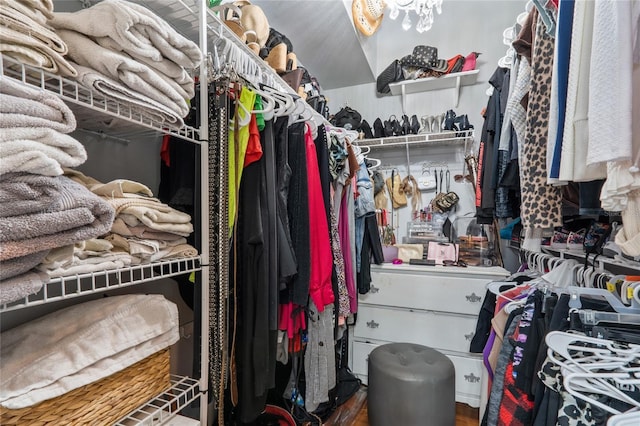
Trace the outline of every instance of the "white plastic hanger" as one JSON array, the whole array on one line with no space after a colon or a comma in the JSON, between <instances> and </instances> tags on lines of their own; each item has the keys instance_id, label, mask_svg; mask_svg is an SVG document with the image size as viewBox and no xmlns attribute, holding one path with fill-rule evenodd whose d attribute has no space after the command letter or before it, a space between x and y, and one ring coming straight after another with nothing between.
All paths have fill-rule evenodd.
<instances>
[{"instance_id":1,"label":"white plastic hanger","mask_svg":"<svg viewBox=\"0 0 640 426\"><path fill-rule=\"evenodd\" d=\"M607 422L607 426L637 426L640 422L640 411L636 410L630 410L630 411L612 416Z\"/></svg>"},{"instance_id":2,"label":"white plastic hanger","mask_svg":"<svg viewBox=\"0 0 640 426\"><path fill-rule=\"evenodd\" d=\"M621 387L628 386L635 386L640 385L640 379L630 377L630 375L625 373L595 373L568 372L568 375L564 369L562 371L564 387L569 393L576 397L613 414L621 414L620 411L605 404L592 397L595 394L605 395L614 398L631 405L637 409L640 408L640 401L636 401L617 387L605 380L612 379Z\"/></svg>"}]
</instances>

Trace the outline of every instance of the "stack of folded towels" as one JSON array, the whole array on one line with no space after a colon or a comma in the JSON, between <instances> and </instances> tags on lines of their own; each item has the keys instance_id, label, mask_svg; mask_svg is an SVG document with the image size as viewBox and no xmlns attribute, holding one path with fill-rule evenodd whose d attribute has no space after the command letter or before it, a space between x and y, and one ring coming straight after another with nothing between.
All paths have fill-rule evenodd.
<instances>
[{"instance_id":1,"label":"stack of folded towels","mask_svg":"<svg viewBox=\"0 0 640 426\"><path fill-rule=\"evenodd\" d=\"M104 378L124 369L171 345L179 340L179 322L177 306L160 295L140 295L134 294L103 298L65 308L1 333L0 362L0 406L14 410L29 407Z\"/></svg>"},{"instance_id":2,"label":"stack of folded towels","mask_svg":"<svg viewBox=\"0 0 640 426\"><path fill-rule=\"evenodd\" d=\"M0 52L14 58L23 63L35 66L51 72L65 76L76 76L77 72L67 61L64 56L67 52L67 46L47 23L53 16L53 5L52 0L3 0L0 9Z\"/></svg>"},{"instance_id":3,"label":"stack of folded towels","mask_svg":"<svg viewBox=\"0 0 640 426\"><path fill-rule=\"evenodd\" d=\"M153 197L153 193L147 186L134 181L119 179L106 183L102 183L75 170L67 170L67 176L85 187L108 203L117 213L110 233L98 241L89 242L90 246L75 246L73 253L75 259L72 263L67 262L66 267L80 267L89 268L88 260L92 258L97 265L101 257L110 262L114 256L129 256L128 262L132 265L144 264L156 261L193 257L197 255L197 250L186 242L186 238L194 231L190 216L173 208ZM53 270L60 266L59 261L63 254L61 248L59 253L54 253L59 263L49 262L47 258L40 267L51 274ZM96 250L99 242L102 251Z\"/></svg>"},{"instance_id":4,"label":"stack of folded towels","mask_svg":"<svg viewBox=\"0 0 640 426\"><path fill-rule=\"evenodd\" d=\"M110 230L114 217L114 208L81 185L63 176L63 167L75 167L85 162L87 157L84 147L76 140L67 134L75 129L76 123L72 112L60 99L51 94L24 86L8 77L0 77L0 303L8 303L22 298L39 290L50 277L34 269L52 249L91 239L104 234Z\"/></svg>"},{"instance_id":5,"label":"stack of folded towels","mask_svg":"<svg viewBox=\"0 0 640 426\"><path fill-rule=\"evenodd\" d=\"M188 100L195 96L194 82L185 69L193 69L201 63L202 55L197 45L176 32L169 24L144 7L124 0L105 0L89 8L73 13L55 13L50 23L68 47L68 57L78 74L77 79L84 85L131 104L133 108L144 113L167 127L175 128L183 126L183 119L189 112Z\"/></svg>"}]
</instances>

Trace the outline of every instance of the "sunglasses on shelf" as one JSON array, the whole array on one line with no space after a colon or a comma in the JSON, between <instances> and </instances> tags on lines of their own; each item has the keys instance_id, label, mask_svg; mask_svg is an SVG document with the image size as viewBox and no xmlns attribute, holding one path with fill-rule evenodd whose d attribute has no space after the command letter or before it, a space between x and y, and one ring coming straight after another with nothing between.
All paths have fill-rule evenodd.
<instances>
[{"instance_id":1,"label":"sunglasses on shelf","mask_svg":"<svg viewBox=\"0 0 640 426\"><path fill-rule=\"evenodd\" d=\"M467 263L461 260L456 261L452 260L443 260L443 266L452 266L463 267L467 267Z\"/></svg>"},{"instance_id":2,"label":"sunglasses on shelf","mask_svg":"<svg viewBox=\"0 0 640 426\"><path fill-rule=\"evenodd\" d=\"M466 175L456 174L458 175L454 175L454 181L458 183L463 182L466 180L468 182L473 182L473 177L470 175Z\"/></svg>"}]
</instances>

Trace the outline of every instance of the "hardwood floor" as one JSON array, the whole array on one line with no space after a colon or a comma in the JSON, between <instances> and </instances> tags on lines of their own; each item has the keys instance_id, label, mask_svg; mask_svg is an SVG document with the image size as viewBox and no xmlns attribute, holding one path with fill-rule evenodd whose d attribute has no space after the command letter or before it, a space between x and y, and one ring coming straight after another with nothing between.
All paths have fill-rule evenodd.
<instances>
[{"instance_id":1,"label":"hardwood floor","mask_svg":"<svg viewBox=\"0 0 640 426\"><path fill-rule=\"evenodd\" d=\"M338 408L324 425L327 426L369 426L367 408L367 388L362 386L356 394L347 402ZM456 426L478 426L478 416L479 410L471 407L465 404L456 403Z\"/></svg>"}]
</instances>

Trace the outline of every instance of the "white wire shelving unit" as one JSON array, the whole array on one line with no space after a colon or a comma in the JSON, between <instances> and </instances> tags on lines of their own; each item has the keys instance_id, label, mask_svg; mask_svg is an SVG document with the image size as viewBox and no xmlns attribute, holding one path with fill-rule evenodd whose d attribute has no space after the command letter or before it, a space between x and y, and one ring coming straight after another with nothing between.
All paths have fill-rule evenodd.
<instances>
[{"instance_id":1,"label":"white wire shelving unit","mask_svg":"<svg viewBox=\"0 0 640 426\"><path fill-rule=\"evenodd\" d=\"M100 271L55 278L44 284L42 289L37 293L28 296L22 299L0 306L0 312L7 312L32 306L40 305L82 296L135 285L151 281L201 270L200 257L191 258L167 260L132 266L126 268Z\"/></svg>"},{"instance_id":2,"label":"white wire shelving unit","mask_svg":"<svg viewBox=\"0 0 640 426\"><path fill-rule=\"evenodd\" d=\"M164 123L160 122L145 114L128 103L109 97L84 86L75 81L46 71L40 68L24 64L13 58L0 54L0 67L3 77L8 77L18 81L25 85L52 93L59 96L70 104L78 123L78 128L91 130L118 138L129 139L146 134L158 132L168 134L196 143L200 143L199 132L196 128L185 125L178 129L167 128Z\"/></svg>"},{"instance_id":3,"label":"white wire shelving unit","mask_svg":"<svg viewBox=\"0 0 640 426\"><path fill-rule=\"evenodd\" d=\"M120 419L115 424L115 426L155 426L164 424L173 418L183 409L200 396L199 387L199 381L188 377L171 375L171 388L157 396Z\"/></svg>"},{"instance_id":4,"label":"white wire shelving unit","mask_svg":"<svg viewBox=\"0 0 640 426\"><path fill-rule=\"evenodd\" d=\"M442 146L447 145L459 145L472 144L474 141L474 129L462 131L449 131L437 133L428 133L413 135L394 136L390 137L357 140L355 144L362 148L367 147L371 149L397 148L401 146L416 147Z\"/></svg>"}]
</instances>

